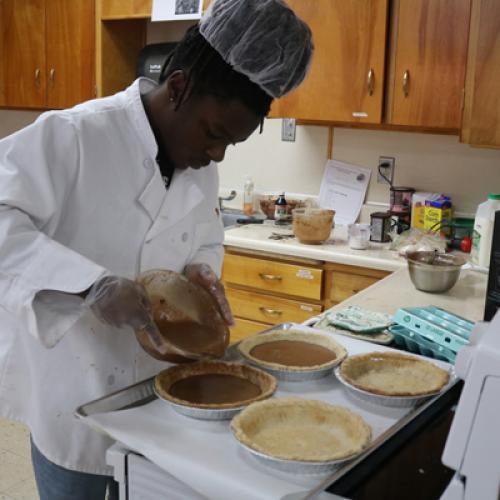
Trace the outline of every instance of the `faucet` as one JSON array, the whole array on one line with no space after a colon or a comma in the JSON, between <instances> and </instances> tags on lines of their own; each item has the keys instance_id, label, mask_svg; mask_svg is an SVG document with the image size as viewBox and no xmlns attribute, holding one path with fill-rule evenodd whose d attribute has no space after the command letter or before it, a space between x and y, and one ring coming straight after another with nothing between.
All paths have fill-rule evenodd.
<instances>
[{"instance_id":1,"label":"faucet","mask_svg":"<svg viewBox=\"0 0 500 500\"><path fill-rule=\"evenodd\" d=\"M236 196L237 194L235 190L231 190L230 194L226 197L218 197L219 204L219 208L222 213L223 207L223 201L229 201L233 200Z\"/></svg>"}]
</instances>

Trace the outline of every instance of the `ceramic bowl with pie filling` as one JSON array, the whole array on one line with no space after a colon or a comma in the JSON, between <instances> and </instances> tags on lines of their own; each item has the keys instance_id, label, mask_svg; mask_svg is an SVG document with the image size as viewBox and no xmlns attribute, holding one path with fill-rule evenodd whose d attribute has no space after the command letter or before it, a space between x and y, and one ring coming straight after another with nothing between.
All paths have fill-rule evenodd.
<instances>
[{"instance_id":1,"label":"ceramic bowl with pie filling","mask_svg":"<svg viewBox=\"0 0 500 500\"><path fill-rule=\"evenodd\" d=\"M280 380L293 381L314 380L331 374L333 370L347 355L345 348L333 339L328 333L312 332L291 329L289 330L272 331L245 339L238 345L239 352L248 362L270 373Z\"/></svg>"},{"instance_id":2,"label":"ceramic bowl with pie filling","mask_svg":"<svg viewBox=\"0 0 500 500\"><path fill-rule=\"evenodd\" d=\"M452 376L447 370L441 368L434 363L417 357L395 352L371 352L348 357L335 372L338 379L354 396L369 402L386 406L401 407L409 407L417 404L439 393L450 383Z\"/></svg>"},{"instance_id":3,"label":"ceramic bowl with pie filling","mask_svg":"<svg viewBox=\"0 0 500 500\"><path fill-rule=\"evenodd\" d=\"M174 366L159 373L155 378L154 387L156 395L180 413L190 417L208 420L218 420L229 419L250 403L270 397L275 392L277 385L276 379L264 371L241 364L212 361L201 361L196 363Z\"/></svg>"},{"instance_id":4,"label":"ceramic bowl with pie filling","mask_svg":"<svg viewBox=\"0 0 500 500\"><path fill-rule=\"evenodd\" d=\"M344 407L333 405L321 401L293 398L277 398L252 404L231 420L231 427L234 435L243 447L258 459L271 467L287 472L302 473L322 473L333 469L340 463L355 457L365 450L371 441L371 429L361 416Z\"/></svg>"}]
</instances>

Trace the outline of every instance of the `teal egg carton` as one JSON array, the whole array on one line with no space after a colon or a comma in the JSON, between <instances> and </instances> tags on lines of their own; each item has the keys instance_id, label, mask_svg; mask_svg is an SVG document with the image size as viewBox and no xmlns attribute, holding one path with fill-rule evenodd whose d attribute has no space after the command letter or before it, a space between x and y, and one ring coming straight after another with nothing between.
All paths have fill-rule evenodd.
<instances>
[{"instance_id":1,"label":"teal egg carton","mask_svg":"<svg viewBox=\"0 0 500 500\"><path fill-rule=\"evenodd\" d=\"M397 324L427 340L431 341L438 345L450 350L456 354L462 346L468 344L474 323L459 316L434 306L427 307L402 308L397 311L394 317L394 322Z\"/></svg>"},{"instance_id":2,"label":"teal egg carton","mask_svg":"<svg viewBox=\"0 0 500 500\"><path fill-rule=\"evenodd\" d=\"M417 333L411 331L399 325L394 325L388 329L394 335L394 343L399 347L407 351L454 364L456 355L452 350L442 346L421 336Z\"/></svg>"}]
</instances>

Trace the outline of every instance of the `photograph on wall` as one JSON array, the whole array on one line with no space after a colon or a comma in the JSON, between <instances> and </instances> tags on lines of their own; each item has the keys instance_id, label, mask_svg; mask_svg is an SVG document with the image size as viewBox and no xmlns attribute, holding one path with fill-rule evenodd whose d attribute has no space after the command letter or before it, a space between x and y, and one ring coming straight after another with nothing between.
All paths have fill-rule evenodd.
<instances>
[{"instance_id":1,"label":"photograph on wall","mask_svg":"<svg viewBox=\"0 0 500 500\"><path fill-rule=\"evenodd\" d=\"M153 0L151 17L152 21L162 21L185 20L196 20L201 18L202 13L203 1L201 0Z\"/></svg>"}]
</instances>

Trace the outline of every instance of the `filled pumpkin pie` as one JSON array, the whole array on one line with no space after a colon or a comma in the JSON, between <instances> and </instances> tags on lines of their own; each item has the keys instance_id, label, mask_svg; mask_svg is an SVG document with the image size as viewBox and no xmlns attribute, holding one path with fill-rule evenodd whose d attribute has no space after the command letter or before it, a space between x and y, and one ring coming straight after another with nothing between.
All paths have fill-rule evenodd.
<instances>
[{"instance_id":1,"label":"filled pumpkin pie","mask_svg":"<svg viewBox=\"0 0 500 500\"><path fill-rule=\"evenodd\" d=\"M308 371L337 366L344 359L347 354L345 349L330 336L326 334L309 332L297 330L281 330L258 335L245 339L239 344L238 348L243 357L264 368L270 368L278 370L295 371Z\"/></svg>"},{"instance_id":2,"label":"filled pumpkin pie","mask_svg":"<svg viewBox=\"0 0 500 500\"><path fill-rule=\"evenodd\" d=\"M241 364L210 361L202 361L194 363L174 366L159 373L155 378L155 390L157 395L163 399L178 404L195 408L216 409L228 409L247 405L252 402L270 397L276 389L276 381L274 377L260 370Z\"/></svg>"},{"instance_id":3,"label":"filled pumpkin pie","mask_svg":"<svg viewBox=\"0 0 500 500\"><path fill-rule=\"evenodd\" d=\"M352 457L363 451L371 441L371 429L361 417L344 407L332 405L319 401L296 398L281 398L254 403L246 408L232 420L231 427L236 438L243 444L253 450L278 459L311 462L323 462L340 460Z\"/></svg>"},{"instance_id":4,"label":"filled pumpkin pie","mask_svg":"<svg viewBox=\"0 0 500 500\"><path fill-rule=\"evenodd\" d=\"M341 376L346 382L359 389L375 394L386 396L417 396L438 393L449 382L449 373L430 362L414 357L394 352L372 352L348 357L342 364L339 371Z\"/></svg>"}]
</instances>

